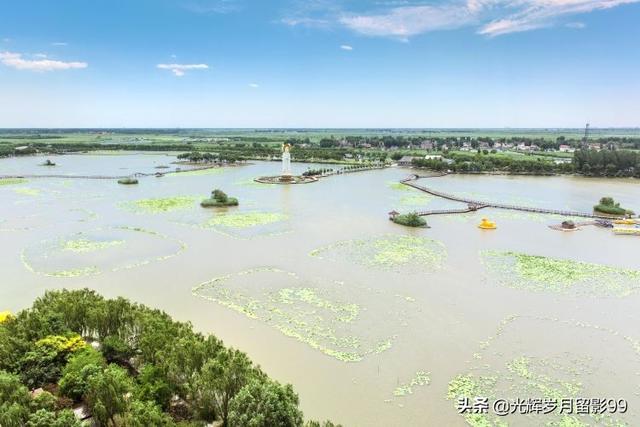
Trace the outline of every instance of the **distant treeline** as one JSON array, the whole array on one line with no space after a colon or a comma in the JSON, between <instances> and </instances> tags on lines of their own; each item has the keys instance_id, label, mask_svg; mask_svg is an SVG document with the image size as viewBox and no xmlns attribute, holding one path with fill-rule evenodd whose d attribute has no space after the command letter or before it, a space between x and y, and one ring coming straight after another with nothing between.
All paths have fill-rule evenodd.
<instances>
[{"instance_id":1,"label":"distant treeline","mask_svg":"<svg viewBox=\"0 0 640 427\"><path fill-rule=\"evenodd\" d=\"M640 177L640 153L627 150L603 150L599 151L589 150L580 150L575 152L573 161L576 172L589 176L605 176L628 177Z\"/></svg>"},{"instance_id":2,"label":"distant treeline","mask_svg":"<svg viewBox=\"0 0 640 427\"><path fill-rule=\"evenodd\" d=\"M515 157L498 155L486 152L474 153L451 153L445 157L453 162L448 162L438 159L426 159L414 158L412 162L414 166L440 171L447 171L467 173L496 171L500 172L533 174L576 173L589 176L624 177L640 177L640 153L628 150L594 150L583 149L574 151L574 156L571 163L558 162L538 157L529 156Z\"/></svg>"}]
</instances>

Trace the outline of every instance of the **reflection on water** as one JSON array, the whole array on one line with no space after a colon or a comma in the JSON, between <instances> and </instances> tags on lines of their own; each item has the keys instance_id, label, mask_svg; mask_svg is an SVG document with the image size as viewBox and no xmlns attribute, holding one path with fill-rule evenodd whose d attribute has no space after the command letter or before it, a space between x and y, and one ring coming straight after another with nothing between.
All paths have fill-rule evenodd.
<instances>
[{"instance_id":1,"label":"reflection on water","mask_svg":"<svg viewBox=\"0 0 640 427\"><path fill-rule=\"evenodd\" d=\"M138 186L119 186L115 180L46 179L35 178L0 186L0 270L0 310L24 308L47 289L90 287L108 296L122 295L165 311L223 339L227 344L248 352L271 376L295 386L308 417L333 420L349 425L465 425L452 400L446 400L453 380L497 397L585 396L626 398L629 402L629 413L605 420L639 424L640 383L637 280L620 272L639 271L638 237L613 235L610 230L588 227L571 234L548 229L564 218L491 209L463 215L427 217L431 229L407 229L388 221L386 212L461 206L394 185L411 171L395 168L331 177L303 186L259 185L252 178L278 173L278 163L258 162L251 165L177 176L141 178ZM550 177L449 176L429 179L428 185L442 191L506 202L588 212L601 197L610 196L637 211L640 191L637 181ZM56 175L149 173L175 159L169 155L129 154L117 156L56 156ZM40 158L0 159L0 174L41 174ZM241 201L238 208L202 209L197 203L217 187ZM186 197L193 198L179 209L155 210L159 202ZM482 261L485 253L502 254L498 270L490 270ZM498 230L485 232L475 227L483 216L498 222ZM101 275L42 275L64 271L88 272L94 266ZM540 425L540 419L510 419L512 425ZM294 164L295 174L315 165ZM153 209L122 209L150 200L142 205ZM586 416L579 420L596 425L600 420ZM541 258L513 258L513 253ZM137 228L158 234L129 231Z\"/></svg>"}]
</instances>

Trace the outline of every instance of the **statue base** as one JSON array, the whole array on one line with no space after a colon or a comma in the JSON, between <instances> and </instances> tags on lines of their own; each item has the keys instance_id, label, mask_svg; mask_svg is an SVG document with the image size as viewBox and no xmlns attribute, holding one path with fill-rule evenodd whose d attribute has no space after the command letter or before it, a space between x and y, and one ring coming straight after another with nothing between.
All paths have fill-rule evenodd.
<instances>
[{"instance_id":1,"label":"statue base","mask_svg":"<svg viewBox=\"0 0 640 427\"><path fill-rule=\"evenodd\" d=\"M270 176L260 177L253 180L256 182L266 184L282 184L286 185L291 184L303 184L310 183L318 181L318 178L310 176L279 175L277 176Z\"/></svg>"}]
</instances>

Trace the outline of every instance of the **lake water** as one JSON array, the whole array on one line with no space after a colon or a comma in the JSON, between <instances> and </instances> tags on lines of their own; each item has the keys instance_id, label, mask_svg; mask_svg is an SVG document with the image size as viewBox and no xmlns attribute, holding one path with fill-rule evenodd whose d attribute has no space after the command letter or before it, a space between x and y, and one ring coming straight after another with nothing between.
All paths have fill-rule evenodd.
<instances>
[{"instance_id":1,"label":"lake water","mask_svg":"<svg viewBox=\"0 0 640 427\"><path fill-rule=\"evenodd\" d=\"M396 184L412 170L393 168L324 178L315 184L288 186L254 184L254 177L278 174L279 163L257 162L249 165L201 172L142 178L137 186L120 186L113 180L35 178L0 186L0 310L19 311L48 289L89 287L109 297L122 296L158 308L248 353L273 378L295 385L306 417L332 420L348 426L381 426L466 425L453 400L446 398L450 383L491 398L585 397L627 399L629 408L625 414L578 418L588 424L622 421L630 425L640 424L640 239L591 226L568 234L547 228L563 219L549 216L489 209L466 215L427 217L430 229L408 229L389 222L386 212L461 206ZM628 208L640 210L639 181L552 177L457 176L423 179L425 185L478 199L589 212L600 196L611 196ZM33 157L0 160L0 174L120 175L157 171L156 166L170 165L174 158L165 154L56 156L54 168L38 166L45 158ZM240 207L218 210L200 208L199 202L217 187L240 200ZM535 425L564 421L557 411L550 418L506 416L509 425ZM476 227L483 216L496 221L499 229L487 232ZM294 164L294 174L320 165Z\"/></svg>"}]
</instances>

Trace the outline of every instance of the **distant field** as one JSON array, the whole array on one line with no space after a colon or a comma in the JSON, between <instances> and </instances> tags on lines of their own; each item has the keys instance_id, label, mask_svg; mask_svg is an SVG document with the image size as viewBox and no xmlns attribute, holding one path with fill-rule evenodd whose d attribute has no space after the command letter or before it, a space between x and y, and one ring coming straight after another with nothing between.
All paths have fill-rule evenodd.
<instances>
[{"instance_id":1,"label":"distant field","mask_svg":"<svg viewBox=\"0 0 640 427\"><path fill-rule=\"evenodd\" d=\"M210 139L237 143L248 142L280 142L290 138L308 138L312 141L316 142L323 138L353 136L405 136L430 138L443 137L488 137L496 139L503 138L540 138L552 140L562 136L568 139L581 139L584 133L584 129L104 129L100 130L85 129L0 129L0 142L15 144L43 143L47 144L92 143L110 144L125 143L145 144L199 142L198 139ZM590 138L621 137L631 137L640 138L640 128L620 129L590 129Z\"/></svg>"}]
</instances>

